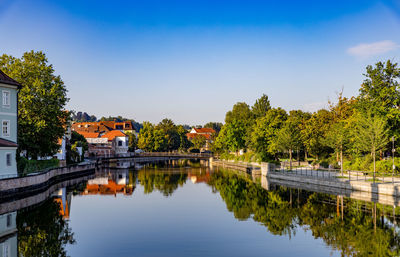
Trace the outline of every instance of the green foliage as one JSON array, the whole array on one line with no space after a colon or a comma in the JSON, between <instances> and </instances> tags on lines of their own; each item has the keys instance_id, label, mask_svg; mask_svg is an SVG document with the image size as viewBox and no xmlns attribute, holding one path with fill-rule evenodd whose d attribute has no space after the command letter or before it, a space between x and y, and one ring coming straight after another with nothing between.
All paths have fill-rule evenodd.
<instances>
[{"instance_id":1,"label":"green foliage","mask_svg":"<svg viewBox=\"0 0 400 257\"><path fill-rule=\"evenodd\" d=\"M209 122L207 123L202 127L207 128L211 128L215 130L216 131L216 135L217 137L223 125L222 123L218 122Z\"/></svg>"},{"instance_id":2,"label":"green foliage","mask_svg":"<svg viewBox=\"0 0 400 257\"><path fill-rule=\"evenodd\" d=\"M252 112L247 104L243 102L238 102L233 106L232 110L227 112L225 118L225 123L227 124L231 123L235 121L241 121L246 127L253 123L254 117Z\"/></svg>"},{"instance_id":3,"label":"green foliage","mask_svg":"<svg viewBox=\"0 0 400 257\"><path fill-rule=\"evenodd\" d=\"M191 141L195 148L199 149L203 148L206 144L206 140L207 141L205 137L201 135L196 135Z\"/></svg>"},{"instance_id":4,"label":"green foliage","mask_svg":"<svg viewBox=\"0 0 400 257\"><path fill-rule=\"evenodd\" d=\"M245 123L241 120L232 120L231 122L224 125L221 130L216 140L215 144L216 148L221 149L223 149L236 152L245 147L245 143L246 129Z\"/></svg>"},{"instance_id":5,"label":"green foliage","mask_svg":"<svg viewBox=\"0 0 400 257\"><path fill-rule=\"evenodd\" d=\"M53 66L49 64L45 54L41 52L30 51L23 54L22 58L17 58L5 54L0 57L0 69L17 81L22 84L22 88L19 92L18 101L18 137L19 151L26 151L27 156L35 159L39 156L51 156L58 151L59 147L58 143L58 139L64 135L65 130L64 128L69 118L69 114L64 109L68 99L66 95L67 91L63 81L60 76L55 75Z\"/></svg>"},{"instance_id":6,"label":"green foliage","mask_svg":"<svg viewBox=\"0 0 400 257\"><path fill-rule=\"evenodd\" d=\"M282 127L287 118L287 114L286 111L280 108L273 108L268 111L265 116L257 119L253 127L251 134L251 146L254 151L260 154L263 161L273 159L275 155L279 148L277 143L276 136L278 132Z\"/></svg>"},{"instance_id":7,"label":"green foliage","mask_svg":"<svg viewBox=\"0 0 400 257\"><path fill-rule=\"evenodd\" d=\"M35 160L33 159L29 160L24 157L19 157L17 161L17 166L18 174L22 176L32 173L39 172L50 168L54 168L59 166L59 161L58 159L40 160Z\"/></svg>"},{"instance_id":8,"label":"green foliage","mask_svg":"<svg viewBox=\"0 0 400 257\"><path fill-rule=\"evenodd\" d=\"M144 193L147 194L151 193L155 190L160 191L163 195L167 197L172 195L175 190L180 186L184 185L187 179L187 173L170 173L166 170L160 171L142 171L144 170L138 172L138 180L144 188Z\"/></svg>"},{"instance_id":9,"label":"green foliage","mask_svg":"<svg viewBox=\"0 0 400 257\"><path fill-rule=\"evenodd\" d=\"M126 132L126 134L128 137L128 147L130 152L134 152L136 150L138 143L138 139L135 134L130 132Z\"/></svg>"},{"instance_id":10,"label":"green foliage","mask_svg":"<svg viewBox=\"0 0 400 257\"><path fill-rule=\"evenodd\" d=\"M363 114L359 114L357 122L356 130L354 132L355 141L358 148L362 151L371 153L375 157L377 151L382 150L389 142L388 138L388 134L389 130L386 128L387 124L387 119L375 113L369 112Z\"/></svg>"},{"instance_id":11,"label":"green foliage","mask_svg":"<svg viewBox=\"0 0 400 257\"><path fill-rule=\"evenodd\" d=\"M140 149L151 152L173 151L178 150L185 151L192 146L192 143L187 139L186 135L187 131L182 125L176 126L171 119L164 119L156 126L155 126L149 122L144 122L143 127L140 132L138 138L137 145Z\"/></svg>"},{"instance_id":12,"label":"green foliage","mask_svg":"<svg viewBox=\"0 0 400 257\"><path fill-rule=\"evenodd\" d=\"M329 148L326 144L326 142L324 139L333 121L332 113L324 109L319 110L319 111L312 114L311 118L306 121L303 126L301 132L301 137L307 151L312 154L319 158L322 154L330 152Z\"/></svg>"},{"instance_id":13,"label":"green foliage","mask_svg":"<svg viewBox=\"0 0 400 257\"><path fill-rule=\"evenodd\" d=\"M259 118L264 117L271 108L270 102L267 95L263 94L259 99L257 99L255 103L252 107L252 112L255 118Z\"/></svg>"}]
</instances>

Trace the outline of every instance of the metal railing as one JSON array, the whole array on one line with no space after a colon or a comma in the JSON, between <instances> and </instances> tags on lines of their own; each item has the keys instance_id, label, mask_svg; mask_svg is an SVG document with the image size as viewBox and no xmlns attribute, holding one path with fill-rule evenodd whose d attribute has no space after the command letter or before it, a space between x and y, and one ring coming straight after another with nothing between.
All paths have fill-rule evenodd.
<instances>
[{"instance_id":1,"label":"metal railing","mask_svg":"<svg viewBox=\"0 0 400 257\"><path fill-rule=\"evenodd\" d=\"M375 176L373 171L360 171L344 170L342 175L341 169L323 168L301 167L297 167L293 166L291 169L287 166L279 166L274 169L275 172L283 172L281 173L296 175L312 177L324 179L338 180L339 179L343 181L360 181L386 183L400 183L400 176L396 173L397 174L377 172L376 171Z\"/></svg>"}]
</instances>

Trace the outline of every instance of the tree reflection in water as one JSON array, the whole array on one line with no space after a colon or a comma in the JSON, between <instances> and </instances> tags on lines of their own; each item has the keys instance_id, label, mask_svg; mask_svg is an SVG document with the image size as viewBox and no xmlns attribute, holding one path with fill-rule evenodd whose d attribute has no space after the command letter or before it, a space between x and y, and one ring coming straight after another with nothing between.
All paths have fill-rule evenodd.
<instances>
[{"instance_id":1,"label":"tree reflection in water","mask_svg":"<svg viewBox=\"0 0 400 257\"><path fill-rule=\"evenodd\" d=\"M192 174L183 169L145 169L137 172L129 172L129 183L133 185L137 179L144 188L144 192L148 194L157 190L167 197L172 195L179 186L183 186L189 178L196 178L196 182L204 182L211 186L213 192L218 193L226 204L228 210L233 213L236 219L241 220L252 219L266 227L270 234L292 237L300 229L310 230L315 238L320 238L333 249L341 251L342 256L400 256L400 239L398 222L394 217L400 215L400 209L382 205L345 198L338 196L282 187L278 187L274 190L268 191L261 187L260 183L255 183L248 176L230 171L219 169L211 173L197 172L197 169L191 169ZM17 219L19 255L24 257L35 256L66 256L65 245L76 243L70 228L60 213L60 205L51 198L42 204L33 208L18 211ZM84 186L74 188L78 194Z\"/></svg>"},{"instance_id":2,"label":"tree reflection in water","mask_svg":"<svg viewBox=\"0 0 400 257\"><path fill-rule=\"evenodd\" d=\"M249 179L245 176L236 174L229 171L220 170L213 173L208 184L218 191L225 202L228 210L232 212L237 219L244 220L251 218L265 226L271 234L293 236L298 228L309 229L315 238L322 238L326 244L337 250L341 251L343 256L400 256L400 239L395 219L391 216L383 215L390 213L390 207L378 204L364 202L338 196L279 187L273 191L267 191L258 184ZM399 215L399 209L395 208L395 214Z\"/></svg>"},{"instance_id":3,"label":"tree reflection in water","mask_svg":"<svg viewBox=\"0 0 400 257\"><path fill-rule=\"evenodd\" d=\"M187 179L187 173L183 171L177 173L176 170L172 172L167 170L169 169L165 169L161 171L153 170L142 170L138 172L138 180L144 188L144 193L148 194L154 192L152 191L157 190L165 196L171 196L178 186L183 186Z\"/></svg>"},{"instance_id":4,"label":"tree reflection in water","mask_svg":"<svg viewBox=\"0 0 400 257\"><path fill-rule=\"evenodd\" d=\"M66 245L75 243L72 232L68 225L68 221L64 220L62 215L60 213L60 205L52 199L48 199L42 204L36 207L18 211L17 219L18 237L18 248L19 256L27 257L50 256L67 256L65 248Z\"/></svg>"}]
</instances>

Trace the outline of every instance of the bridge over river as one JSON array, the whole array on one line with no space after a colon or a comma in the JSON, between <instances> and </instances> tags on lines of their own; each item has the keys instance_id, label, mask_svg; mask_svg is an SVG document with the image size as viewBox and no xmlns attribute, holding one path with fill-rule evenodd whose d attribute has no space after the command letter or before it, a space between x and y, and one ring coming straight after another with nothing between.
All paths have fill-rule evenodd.
<instances>
[{"instance_id":1,"label":"bridge over river","mask_svg":"<svg viewBox=\"0 0 400 257\"><path fill-rule=\"evenodd\" d=\"M171 162L171 165L174 161L183 160L190 160L199 161L208 166L211 158L213 158L213 155L208 153L184 153L162 152L149 152L144 153L132 153L125 155L118 156L106 157L97 158L97 164L105 166L112 168L126 168L135 167L142 164L146 163L159 162L163 161Z\"/></svg>"}]
</instances>

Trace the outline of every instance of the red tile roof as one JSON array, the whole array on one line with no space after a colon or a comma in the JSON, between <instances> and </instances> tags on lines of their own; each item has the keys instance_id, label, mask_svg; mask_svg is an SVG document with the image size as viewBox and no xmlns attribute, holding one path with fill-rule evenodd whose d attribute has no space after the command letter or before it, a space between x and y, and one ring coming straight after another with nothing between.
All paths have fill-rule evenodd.
<instances>
[{"instance_id":1,"label":"red tile roof","mask_svg":"<svg viewBox=\"0 0 400 257\"><path fill-rule=\"evenodd\" d=\"M205 134L191 133L187 133L186 135L189 140L195 138L196 136L200 136L204 137L208 140L212 139L211 138L211 135L209 134Z\"/></svg>"},{"instance_id":2,"label":"red tile roof","mask_svg":"<svg viewBox=\"0 0 400 257\"><path fill-rule=\"evenodd\" d=\"M22 85L13 79L11 78L3 72L0 69L0 83L2 83L16 86L21 89Z\"/></svg>"},{"instance_id":3,"label":"red tile roof","mask_svg":"<svg viewBox=\"0 0 400 257\"><path fill-rule=\"evenodd\" d=\"M86 138L97 138L99 137L99 133L95 132L91 132L79 131L75 131L80 134Z\"/></svg>"},{"instance_id":4,"label":"red tile roof","mask_svg":"<svg viewBox=\"0 0 400 257\"><path fill-rule=\"evenodd\" d=\"M113 130L109 132L102 136L102 138L108 138L108 141L112 141L115 137L127 137L127 135L119 130Z\"/></svg>"},{"instance_id":5,"label":"red tile roof","mask_svg":"<svg viewBox=\"0 0 400 257\"><path fill-rule=\"evenodd\" d=\"M201 133L212 134L217 132L213 129L211 128L192 128L198 133Z\"/></svg>"}]
</instances>

